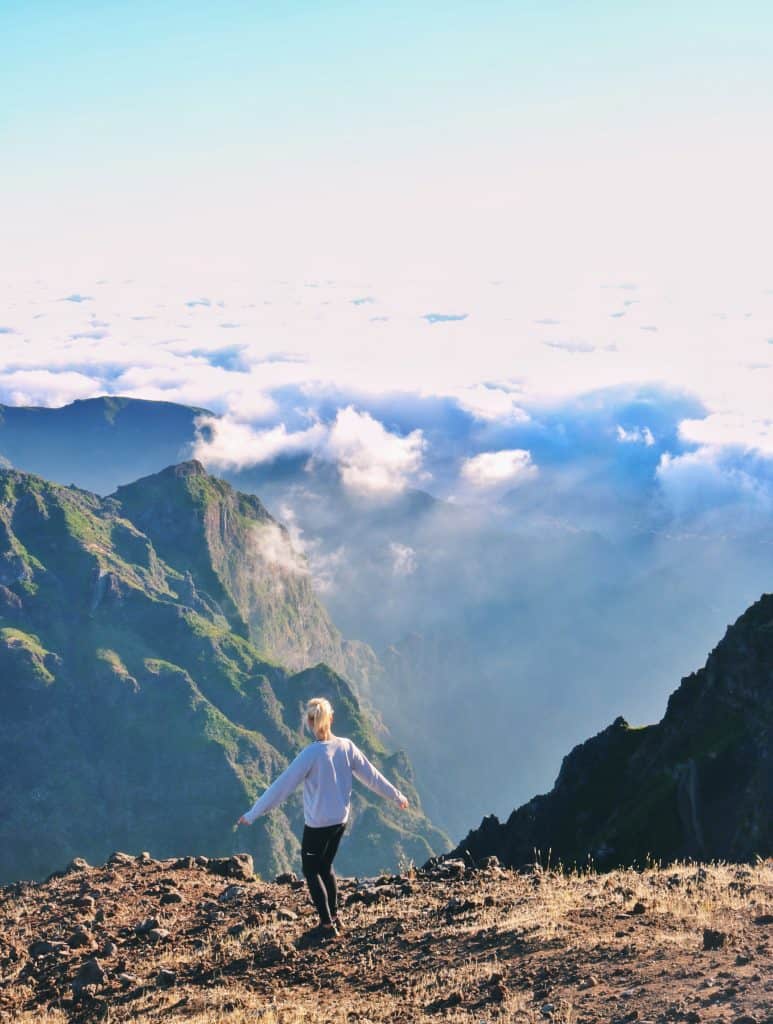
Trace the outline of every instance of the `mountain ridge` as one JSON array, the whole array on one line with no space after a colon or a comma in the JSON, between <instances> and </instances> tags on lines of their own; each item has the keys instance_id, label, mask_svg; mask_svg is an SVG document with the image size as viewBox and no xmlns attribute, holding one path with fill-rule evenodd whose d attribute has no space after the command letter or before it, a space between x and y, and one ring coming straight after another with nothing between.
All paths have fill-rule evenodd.
<instances>
[{"instance_id":1,"label":"mountain ridge","mask_svg":"<svg viewBox=\"0 0 773 1024\"><path fill-rule=\"evenodd\" d=\"M491 815L465 837L451 856L467 853L474 858L496 855L509 866L520 866L544 855L571 865L592 862L607 868L651 859L669 861L681 858L748 860L773 854L773 627L773 594L764 594L733 623L709 655L703 668L685 677L670 696L661 721L633 729L621 715L594 736L573 748L564 758L553 789L534 798L513 811L505 823Z\"/></svg>"}]
</instances>

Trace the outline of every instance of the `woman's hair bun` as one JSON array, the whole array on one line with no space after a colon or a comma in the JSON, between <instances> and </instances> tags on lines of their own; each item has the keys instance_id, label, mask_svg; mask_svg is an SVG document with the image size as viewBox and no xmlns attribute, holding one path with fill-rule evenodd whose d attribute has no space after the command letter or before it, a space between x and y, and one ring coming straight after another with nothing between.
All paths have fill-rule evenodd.
<instances>
[{"instance_id":1,"label":"woman's hair bun","mask_svg":"<svg viewBox=\"0 0 773 1024\"><path fill-rule=\"evenodd\" d=\"M333 713L333 707L326 698L316 697L308 701L306 708L307 719L312 731L316 738L320 738L329 728L332 721Z\"/></svg>"}]
</instances>

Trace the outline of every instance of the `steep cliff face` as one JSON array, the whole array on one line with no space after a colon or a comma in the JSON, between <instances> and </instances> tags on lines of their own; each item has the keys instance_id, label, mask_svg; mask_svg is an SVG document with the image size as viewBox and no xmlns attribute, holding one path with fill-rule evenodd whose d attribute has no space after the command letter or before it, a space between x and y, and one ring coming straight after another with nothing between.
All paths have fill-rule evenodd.
<instances>
[{"instance_id":1,"label":"steep cliff face","mask_svg":"<svg viewBox=\"0 0 773 1024\"><path fill-rule=\"evenodd\" d=\"M236 491L223 480L210 476L198 461L188 461L118 489L114 496L127 517L140 527L164 560L198 579L236 632L247 636L265 656L298 671L322 660L358 683L367 682L370 662L376 658L364 644L345 643L316 595L305 558L293 548L287 529L269 514L257 496Z\"/></svg>"},{"instance_id":2,"label":"steep cliff face","mask_svg":"<svg viewBox=\"0 0 773 1024\"><path fill-rule=\"evenodd\" d=\"M322 663L297 674L266 659L249 639L249 602L231 594L226 566L238 564L228 547L240 531L216 518L211 506L185 505L170 519L172 503L149 488L134 494L147 522L167 525L156 530L159 543L128 517L131 505L13 471L0 471L0 881L42 876L76 853L101 859L118 847L170 856L188 847L219 855L241 848L253 853L258 871L271 872L297 865L298 836L303 817L298 793L279 811L236 835L232 823L307 741L300 730L303 701L316 692L330 697L336 707L338 730L351 735L418 803L409 768L383 750L349 683ZM408 816L357 793L352 828L340 855L343 869L362 872L396 865L401 857L420 859L445 841L418 809ZM266 522L259 502L230 492L222 506L251 525ZM218 482L188 466L168 475L220 494Z\"/></svg>"},{"instance_id":3,"label":"steep cliff face","mask_svg":"<svg viewBox=\"0 0 773 1024\"><path fill-rule=\"evenodd\" d=\"M650 857L667 861L680 858L747 860L756 856L771 856L773 846L773 595L764 595L731 626L702 669L685 678L669 700L665 715L658 724L632 729L622 717L566 755L553 789L518 808L503 825L492 815L462 841L456 852L469 851L474 858L495 854L511 866L534 862L536 850L553 861L584 862L591 857L600 867L626 864Z\"/></svg>"}]
</instances>

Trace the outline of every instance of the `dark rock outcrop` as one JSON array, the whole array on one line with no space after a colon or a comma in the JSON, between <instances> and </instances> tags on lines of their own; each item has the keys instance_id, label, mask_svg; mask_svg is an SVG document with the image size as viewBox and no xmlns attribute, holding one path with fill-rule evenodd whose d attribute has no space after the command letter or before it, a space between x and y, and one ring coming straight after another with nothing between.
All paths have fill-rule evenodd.
<instances>
[{"instance_id":1,"label":"dark rock outcrop","mask_svg":"<svg viewBox=\"0 0 773 1024\"><path fill-rule=\"evenodd\" d=\"M710 655L704 668L684 678L669 700L665 715L658 724L633 729L621 716L600 733L574 748L564 759L553 789L516 809L505 823L490 815L459 844L456 856L466 851L476 860L494 854L509 866L519 867L538 860L582 865L590 859L600 868L653 860L669 861L682 858L748 860L756 855L771 856L773 846L773 595L766 594L740 617Z\"/></svg>"}]
</instances>

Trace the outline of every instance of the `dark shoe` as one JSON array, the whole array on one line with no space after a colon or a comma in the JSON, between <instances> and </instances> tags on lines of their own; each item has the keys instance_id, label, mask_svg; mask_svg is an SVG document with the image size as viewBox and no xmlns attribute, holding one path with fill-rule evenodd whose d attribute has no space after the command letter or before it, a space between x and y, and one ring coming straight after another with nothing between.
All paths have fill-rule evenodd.
<instances>
[{"instance_id":1,"label":"dark shoe","mask_svg":"<svg viewBox=\"0 0 773 1024\"><path fill-rule=\"evenodd\" d=\"M320 941L328 941L336 939L339 933L335 923L321 923L310 930L308 934L310 938Z\"/></svg>"}]
</instances>

